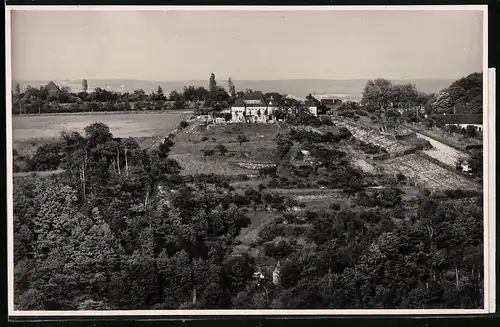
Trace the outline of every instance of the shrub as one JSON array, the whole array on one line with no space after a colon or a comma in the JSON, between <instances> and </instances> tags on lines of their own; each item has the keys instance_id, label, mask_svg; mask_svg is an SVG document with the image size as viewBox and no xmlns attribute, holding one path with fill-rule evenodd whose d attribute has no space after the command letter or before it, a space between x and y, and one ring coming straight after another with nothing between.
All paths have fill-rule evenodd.
<instances>
[{"instance_id":1,"label":"shrub","mask_svg":"<svg viewBox=\"0 0 500 327\"><path fill-rule=\"evenodd\" d=\"M203 142L208 140L208 137L204 136L201 138L201 142L202 140Z\"/></svg>"},{"instance_id":2,"label":"shrub","mask_svg":"<svg viewBox=\"0 0 500 327\"><path fill-rule=\"evenodd\" d=\"M205 149L203 152L204 156L211 156L216 152L212 149Z\"/></svg>"},{"instance_id":3,"label":"shrub","mask_svg":"<svg viewBox=\"0 0 500 327\"><path fill-rule=\"evenodd\" d=\"M219 152L221 156L223 156L228 152L227 148L223 145L219 143L216 147L216 148Z\"/></svg>"},{"instance_id":4,"label":"shrub","mask_svg":"<svg viewBox=\"0 0 500 327\"><path fill-rule=\"evenodd\" d=\"M277 169L277 167L275 166L272 166L268 167L264 167L259 169L259 173L260 175L265 177L268 176L272 177L276 177Z\"/></svg>"},{"instance_id":5,"label":"shrub","mask_svg":"<svg viewBox=\"0 0 500 327\"><path fill-rule=\"evenodd\" d=\"M274 223L267 225L263 228L259 234L259 236L262 240L263 242L267 242L272 240L276 238L276 237L283 236L284 234L284 227L275 223Z\"/></svg>"},{"instance_id":6,"label":"shrub","mask_svg":"<svg viewBox=\"0 0 500 327\"><path fill-rule=\"evenodd\" d=\"M285 257L292 253L294 251L294 247L292 242L288 239L281 239L275 242L267 242L263 244L264 251L266 255L267 256L280 259Z\"/></svg>"},{"instance_id":7,"label":"shrub","mask_svg":"<svg viewBox=\"0 0 500 327\"><path fill-rule=\"evenodd\" d=\"M335 211L339 211L341 208L340 204L338 203L333 203L330 205L330 209Z\"/></svg>"},{"instance_id":8,"label":"shrub","mask_svg":"<svg viewBox=\"0 0 500 327\"><path fill-rule=\"evenodd\" d=\"M28 160L28 166L30 171L35 171L54 170L58 169L61 162L65 155L63 152L63 147L61 143L57 142L53 143L45 144L38 148L36 152L32 158Z\"/></svg>"},{"instance_id":9,"label":"shrub","mask_svg":"<svg viewBox=\"0 0 500 327\"><path fill-rule=\"evenodd\" d=\"M189 125L186 121L181 121L179 125L179 129L181 129L181 130L185 128Z\"/></svg>"},{"instance_id":10,"label":"shrub","mask_svg":"<svg viewBox=\"0 0 500 327\"><path fill-rule=\"evenodd\" d=\"M330 126L335 126L335 124L334 124L329 116L322 116L320 120L323 125Z\"/></svg>"}]
</instances>

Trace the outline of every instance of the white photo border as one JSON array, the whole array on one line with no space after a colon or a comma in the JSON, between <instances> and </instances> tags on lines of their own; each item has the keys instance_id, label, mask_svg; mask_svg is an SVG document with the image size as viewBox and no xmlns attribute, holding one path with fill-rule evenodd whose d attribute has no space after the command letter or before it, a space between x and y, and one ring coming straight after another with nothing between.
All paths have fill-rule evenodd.
<instances>
[{"instance_id":1,"label":"white photo border","mask_svg":"<svg viewBox=\"0 0 500 327\"><path fill-rule=\"evenodd\" d=\"M7 6L5 11L6 55L6 109L7 173L7 207L9 211L7 216L8 286L8 315L13 318L32 317L36 320L43 320L43 317L78 317L93 316L97 317L138 316L189 317L250 316L339 316L354 315L363 316L386 315L406 316L421 315L431 316L456 315L475 315L495 312L495 229L495 134L495 109L494 79L497 73L488 70L488 5L408 6L250 6L69 6ZM485 129L483 141L485 170L483 186L485 219L484 224L484 309L377 309L365 310L357 309L259 310L118 310L96 311L19 311L14 309L13 223L12 211L13 205L12 111L11 110L12 100L9 95L12 91L11 68L11 12L16 10L35 11L197 11L311 11L419 11L437 10L446 11L483 11L483 118Z\"/></svg>"}]
</instances>

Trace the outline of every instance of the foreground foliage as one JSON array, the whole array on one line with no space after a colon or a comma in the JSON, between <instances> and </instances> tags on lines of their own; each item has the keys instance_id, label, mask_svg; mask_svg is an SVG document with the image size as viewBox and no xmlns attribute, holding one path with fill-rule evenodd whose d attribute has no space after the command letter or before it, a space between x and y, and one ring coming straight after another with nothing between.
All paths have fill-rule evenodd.
<instances>
[{"instance_id":1,"label":"foreground foliage","mask_svg":"<svg viewBox=\"0 0 500 327\"><path fill-rule=\"evenodd\" d=\"M59 149L64 173L55 176L15 181L14 200L15 304L21 310L189 309L252 308L475 308L483 306L482 215L482 199L437 200L424 193L413 202L406 201L396 186L369 192L359 184L360 173L349 168L344 153L309 141L316 141L311 133L295 132L277 137L278 156L283 159L294 142L312 143L307 148L312 157L320 161L317 165L331 176L331 184L340 184L351 198L352 206L346 209L334 204L327 210L291 213L298 203L260 187L239 192L217 175L179 177L180 166L168 156L174 141L167 137L156 150L142 151L133 138L115 139L106 125L97 123L86 127L84 136L77 133L63 134ZM250 246L261 255L233 255L239 233L250 224L249 213L257 211L277 211L282 218L267 225L259 235L260 240ZM264 259L279 261L279 279L272 283L272 266L262 266ZM328 133L320 142L335 143L341 140ZM263 273L264 279L253 278L257 269ZM276 175L276 169L267 169L263 175ZM344 131L341 138L349 138Z\"/></svg>"}]
</instances>

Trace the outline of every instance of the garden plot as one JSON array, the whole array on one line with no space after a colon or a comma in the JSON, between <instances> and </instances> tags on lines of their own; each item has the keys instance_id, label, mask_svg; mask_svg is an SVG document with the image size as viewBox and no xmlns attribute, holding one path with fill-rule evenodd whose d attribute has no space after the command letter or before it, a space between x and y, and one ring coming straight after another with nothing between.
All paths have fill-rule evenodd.
<instances>
[{"instance_id":1,"label":"garden plot","mask_svg":"<svg viewBox=\"0 0 500 327\"><path fill-rule=\"evenodd\" d=\"M427 188L432 191L435 190L458 190L469 190L480 191L480 185L435 164L416 154L413 154L396 158L385 161L386 166L390 171L403 173L408 178L414 181L419 186Z\"/></svg>"},{"instance_id":2,"label":"garden plot","mask_svg":"<svg viewBox=\"0 0 500 327\"><path fill-rule=\"evenodd\" d=\"M182 169L181 174L184 175L213 174L229 176L242 175L254 175L258 174L258 170L252 170L239 167L235 164L234 164L225 157L206 157L194 156L190 154L183 154L173 153L168 156L177 161Z\"/></svg>"}]
</instances>

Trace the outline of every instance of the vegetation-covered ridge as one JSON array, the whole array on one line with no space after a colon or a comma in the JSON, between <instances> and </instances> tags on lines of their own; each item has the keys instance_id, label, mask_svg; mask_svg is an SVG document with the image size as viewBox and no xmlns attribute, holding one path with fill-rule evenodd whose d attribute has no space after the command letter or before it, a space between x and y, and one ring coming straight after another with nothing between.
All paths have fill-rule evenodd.
<instances>
[{"instance_id":1,"label":"vegetation-covered ridge","mask_svg":"<svg viewBox=\"0 0 500 327\"><path fill-rule=\"evenodd\" d=\"M15 305L20 310L188 309L257 308L261 309L376 308L479 308L483 306L483 212L481 196L464 197L453 194L438 198L424 190L411 193L402 176L390 181L353 167L344 148L352 134L341 127L337 133L315 133L299 127L275 136L275 165L260 169L261 178L270 178L271 183L236 187L227 179L217 175L180 176L181 167L170 155L177 139L173 134L149 151L141 149L134 138L115 138L105 124L95 123L86 127L83 135L75 132L63 133L59 150L62 173L44 178L28 176L14 181L14 221ZM287 188L310 180L326 181L319 186L342 191L322 207L278 193L275 188ZM360 142L357 146L370 153L383 150ZM253 227L256 217L264 217L258 229ZM250 142L241 135L239 148ZM226 156L226 151L219 146L217 155ZM324 121L321 126L336 127Z\"/></svg>"}]
</instances>

